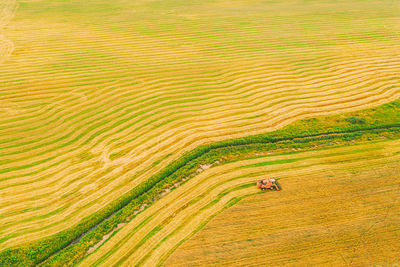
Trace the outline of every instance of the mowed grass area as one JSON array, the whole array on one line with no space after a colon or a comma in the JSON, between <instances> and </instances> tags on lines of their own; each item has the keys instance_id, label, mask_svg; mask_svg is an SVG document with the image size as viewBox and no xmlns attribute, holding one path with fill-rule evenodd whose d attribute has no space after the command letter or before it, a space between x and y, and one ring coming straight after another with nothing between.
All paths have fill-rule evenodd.
<instances>
[{"instance_id":1,"label":"mowed grass area","mask_svg":"<svg viewBox=\"0 0 400 267\"><path fill-rule=\"evenodd\" d=\"M7 1L8 13L16 16L2 29L2 34L13 43L13 52L0 67L0 192L1 196L0 221L0 250L49 236L77 224L144 181L183 154L202 144L274 130L301 118L323 114L343 112L382 104L400 96L400 62L398 52L400 48L399 5L397 1L223 1L128 1L124 0L66 1L35 0L19 2L15 13L15 1Z\"/></svg>"},{"instance_id":2,"label":"mowed grass area","mask_svg":"<svg viewBox=\"0 0 400 267\"><path fill-rule=\"evenodd\" d=\"M123 227L97 250L82 261L80 266L156 266L164 263L168 266L200 266L218 264L247 266L296 264L333 264L337 266L352 264L359 266L395 263L399 259L400 249L398 242L400 235L399 216L400 168L400 139L359 145L277 155L266 155L251 159L241 160L207 169L156 202ZM281 192L260 193L254 182L261 177L277 177L283 188ZM227 209L242 199L247 197L231 209Z\"/></svg>"}]
</instances>

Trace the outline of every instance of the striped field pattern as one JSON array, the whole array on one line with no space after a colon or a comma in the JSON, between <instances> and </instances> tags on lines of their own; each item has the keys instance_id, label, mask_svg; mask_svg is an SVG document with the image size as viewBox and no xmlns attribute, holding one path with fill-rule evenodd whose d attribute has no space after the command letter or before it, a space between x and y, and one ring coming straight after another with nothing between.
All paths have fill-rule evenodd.
<instances>
[{"instance_id":1,"label":"striped field pattern","mask_svg":"<svg viewBox=\"0 0 400 267\"><path fill-rule=\"evenodd\" d=\"M307 198L318 197L322 190L326 199L319 199L326 209L336 206L337 210L348 208L362 215L366 213L363 208L356 207L349 203L349 198L353 201L366 201L365 193L372 195L373 203L383 203L383 213L392 208L390 215L387 219L387 223L393 223L389 229L379 225L379 235L391 244L400 234L400 228L397 223L398 217L397 198L400 188L399 172L389 179L380 178L382 184L371 184L368 178L364 177L359 184L351 184L357 181L355 174L361 170L386 166L397 170L400 166L400 140L369 144L297 153L288 155L271 155L255 159L244 160L215 167L206 170L166 196L140 214L118 232L107 242L82 262L81 266L155 266L161 263L184 241L206 222L238 199L259 192L254 183L257 178L267 176L280 177L280 183L286 185L282 192L268 192L265 201L265 213L270 211L269 205L276 206L283 205L287 211L302 216L302 209L306 210L315 208L304 201L304 206L299 208L292 203L300 196ZM270 232L272 236L266 241L278 242L280 236L275 239L273 234L298 231L299 223L293 223L286 229L278 228ZM339 242L348 234L352 234L351 225L358 217L350 217L340 218L339 223L348 227L347 233L338 234ZM338 249L330 237L320 240L317 247L322 247L320 251ZM250 266L256 266L262 262L268 264L268 257L261 259L255 255L256 261L251 265L230 261L229 252L223 260L227 264L235 264ZM291 254L289 246L287 253L283 252L275 259L278 264L280 259L282 264ZM180 262L180 266L187 266L178 255L170 258L171 267ZM334 212L323 219L326 225L335 220L339 212ZM209 266L210 262L193 262L187 257L192 266ZM390 245L389 250L393 249L393 255L399 255L398 245ZM274 214L278 221L285 221L284 214ZM352 245L340 249L351 252ZM372 189L364 193L361 185ZM268 222L261 222L268 232ZM234 235L238 233L226 231L225 235ZM201 240L196 248L201 252ZM382 217L377 217L378 222L382 223ZM191 257L199 259L199 254ZM372 211L369 217L365 215L371 221ZM348 199L341 200L342 195ZM385 194L390 197L384 199ZM227 216L225 221L231 220ZM311 233L318 236L318 232ZM248 224L253 223L249 219ZM371 265L377 262L371 261Z\"/></svg>"},{"instance_id":2,"label":"striped field pattern","mask_svg":"<svg viewBox=\"0 0 400 267\"><path fill-rule=\"evenodd\" d=\"M9 22L16 8L15 1L0 0L0 35L1 58L5 59L0 68L0 250L48 236L75 225L85 217L97 211L148 178L184 153L202 144L274 130L301 118L361 109L388 102L400 97L400 5L398 1L279 1L237 0L233 1L125 0L63 1L43 0L19 1L15 17ZM105 262L132 261L125 247L114 244L116 251ZM145 256L154 245L146 245L131 254ZM247 193L247 189L233 192L216 206L221 205L232 196ZM175 242L161 244L157 251L167 252ZM107 243L87 261L91 262L102 255ZM239 184L241 179L220 186L217 190ZM3 35L13 42L3 47ZM164 205L171 195L157 205ZM153 261L155 256L150 255L146 260ZM126 229L134 228L135 220ZM255 178L250 175L242 179L247 180ZM173 202L174 207L180 205L180 201ZM175 228L165 228L161 234ZM151 229L143 228L140 235ZM242 169L243 175L251 169ZM210 189L206 182L203 190ZM128 258L117 258L123 254Z\"/></svg>"}]
</instances>

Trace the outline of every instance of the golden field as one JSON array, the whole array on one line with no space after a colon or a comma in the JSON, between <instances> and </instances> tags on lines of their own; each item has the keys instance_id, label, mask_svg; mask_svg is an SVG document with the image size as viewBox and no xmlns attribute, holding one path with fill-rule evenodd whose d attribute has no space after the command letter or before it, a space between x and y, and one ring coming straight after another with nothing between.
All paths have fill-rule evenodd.
<instances>
[{"instance_id":1,"label":"golden field","mask_svg":"<svg viewBox=\"0 0 400 267\"><path fill-rule=\"evenodd\" d=\"M0 0L0 251L51 236L76 225L86 217L97 212L145 181L187 152L201 145L275 130L301 119L370 108L398 99L400 95L400 31L399 2L386 0L324 1L289 0L284 1L236 0L232 1L124 0L106 1ZM172 213L165 213L152 224L133 230L141 220L132 220L94 253L88 256L82 264L102 261L107 246L113 249L103 263L128 263L147 255L154 243L130 252L135 238L150 233L155 225L167 220ZM218 170L227 170L227 177L243 176L243 182L256 179L247 167L234 172L228 165L206 171L187 184L205 179ZM242 179L218 185L208 197L191 206L190 212L174 218L171 223L181 223L198 208L212 200L221 189L240 184ZM180 189L183 195L169 194L153 206L160 207L168 203L173 209L198 194ZM157 256L169 252L183 234L164 243L142 262L154 263ZM246 188L230 193L215 205L220 209L234 196L248 193L254 189ZM319 167L303 170L314 177L310 183L318 183ZM168 226L153 238L161 238L176 229ZM199 214L198 225L214 211L206 211ZM193 232L192 225L181 229L186 234ZM210 184L204 183L198 190L210 190ZM292 174L289 170L279 174L286 178ZM291 191L288 184L281 197ZM144 216L156 207L143 211ZM119 239L122 233L126 234L123 242ZM395 148L385 146L384 152Z\"/></svg>"}]
</instances>

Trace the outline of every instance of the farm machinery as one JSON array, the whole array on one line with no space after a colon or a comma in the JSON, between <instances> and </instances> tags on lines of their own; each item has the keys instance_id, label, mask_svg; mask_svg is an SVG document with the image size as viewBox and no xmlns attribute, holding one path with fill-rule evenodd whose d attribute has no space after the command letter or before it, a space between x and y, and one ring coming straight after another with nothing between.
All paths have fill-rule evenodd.
<instances>
[{"instance_id":1,"label":"farm machinery","mask_svg":"<svg viewBox=\"0 0 400 267\"><path fill-rule=\"evenodd\" d=\"M257 181L257 187L264 191L267 190L274 190L279 191L281 190L279 185L278 184L275 179L271 178L269 179L262 179Z\"/></svg>"}]
</instances>

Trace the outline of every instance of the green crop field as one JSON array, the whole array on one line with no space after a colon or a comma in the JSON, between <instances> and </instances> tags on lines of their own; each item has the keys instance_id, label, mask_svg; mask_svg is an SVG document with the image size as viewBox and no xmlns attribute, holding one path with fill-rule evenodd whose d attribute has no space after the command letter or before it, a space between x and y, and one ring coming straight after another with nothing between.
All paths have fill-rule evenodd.
<instances>
[{"instance_id":1,"label":"green crop field","mask_svg":"<svg viewBox=\"0 0 400 267\"><path fill-rule=\"evenodd\" d=\"M196 246L199 236L208 231L206 224L215 217L222 223L233 211L228 208L246 197L260 198L254 184L258 177L273 174L279 178L284 188L281 194L274 193L262 195L267 203L272 195L284 202L300 183L295 173L309 175L311 187L305 191L318 197L321 192L312 190L323 186L335 191L334 180L352 190L346 173L356 170L354 189L361 192L348 202L354 202L369 190L359 180L377 181L371 166L384 170L398 167L400 108L400 1L394 0L278 0L206 0L202 1L160 0L67 0L0 0L0 266L127 265L174 265L223 263L220 257L204 250L196 259L185 247ZM385 183L391 199L381 199L384 207L395 197L398 173L391 171ZM353 264L391 264L398 255L397 249L376 261L361 261ZM304 254L296 251L283 259L304 261ZM347 216L347 224L363 224L363 220ZM343 256L352 244L341 239ZM311 209L315 205L296 192L297 201L306 201ZM247 254L225 264L242 264ZM324 253L310 258L310 263L319 263ZM282 228L295 231L288 221L282 221ZM280 251L295 249L286 243L280 244ZM253 253L258 247L256 242L250 245L247 253ZM331 207L327 207L326 224L332 217ZM372 208L369 199L360 213ZM396 241L395 237L384 239L387 245ZM398 227L384 229L398 234ZM287 208L284 203L275 209L282 211ZM346 198L350 192L345 190L339 197ZM257 257L251 264L265 263ZM321 242L328 242L329 237L321 236ZM327 251L335 247L330 242ZM260 206L253 205L262 214Z\"/></svg>"}]
</instances>

